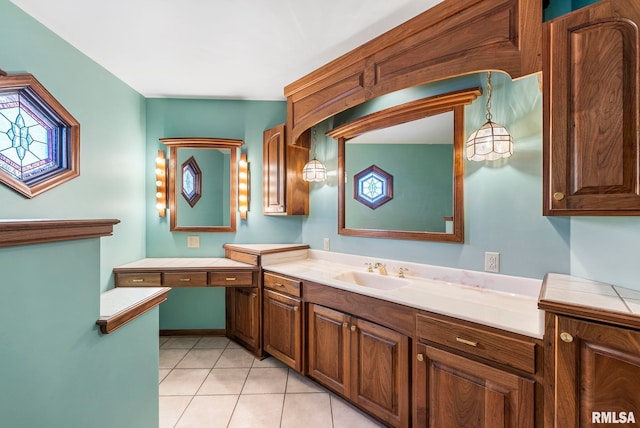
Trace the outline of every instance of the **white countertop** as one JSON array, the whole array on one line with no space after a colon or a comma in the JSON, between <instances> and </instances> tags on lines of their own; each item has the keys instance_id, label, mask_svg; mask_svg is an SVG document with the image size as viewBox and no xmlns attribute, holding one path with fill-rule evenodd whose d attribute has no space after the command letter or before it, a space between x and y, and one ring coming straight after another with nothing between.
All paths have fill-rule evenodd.
<instances>
[{"instance_id":1,"label":"white countertop","mask_svg":"<svg viewBox=\"0 0 640 428\"><path fill-rule=\"evenodd\" d=\"M106 320L115 316L124 311L141 303L152 299L157 296L171 289L167 287L122 287L112 289L102 293L100 297L100 320Z\"/></svg>"},{"instance_id":2,"label":"white countertop","mask_svg":"<svg viewBox=\"0 0 640 428\"><path fill-rule=\"evenodd\" d=\"M479 272L391 260L314 250L298 252L299 256L296 260L288 259L263 265L264 269L310 281L424 310L474 322L541 339L544 333L544 312L538 309L537 304L542 281L534 279ZM406 283L398 289L382 290L336 279L336 277L346 272L368 273L365 263L385 263L389 276L397 278L399 267L406 268ZM377 271L371 275L381 275Z\"/></svg>"},{"instance_id":3,"label":"white countertop","mask_svg":"<svg viewBox=\"0 0 640 428\"><path fill-rule=\"evenodd\" d=\"M178 269L201 269L224 268L255 268L251 265L226 258L146 258L118 266L113 270L117 271L123 269L142 269L147 270Z\"/></svg>"}]
</instances>

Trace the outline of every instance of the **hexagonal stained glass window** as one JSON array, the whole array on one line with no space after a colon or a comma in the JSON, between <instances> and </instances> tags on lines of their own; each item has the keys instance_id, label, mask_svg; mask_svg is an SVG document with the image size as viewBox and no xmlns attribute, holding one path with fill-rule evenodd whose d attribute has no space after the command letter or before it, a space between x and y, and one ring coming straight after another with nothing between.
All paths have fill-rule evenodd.
<instances>
[{"instance_id":1,"label":"hexagonal stained glass window","mask_svg":"<svg viewBox=\"0 0 640 428\"><path fill-rule=\"evenodd\" d=\"M354 198L372 209L375 209L393 199L393 176L374 165L373 165L354 175Z\"/></svg>"},{"instance_id":2,"label":"hexagonal stained glass window","mask_svg":"<svg viewBox=\"0 0 640 428\"><path fill-rule=\"evenodd\" d=\"M201 170L193 156L192 156L182 164L182 188L181 193L191 207L194 207L201 197L201 191L202 177Z\"/></svg>"},{"instance_id":3,"label":"hexagonal stained glass window","mask_svg":"<svg viewBox=\"0 0 640 428\"><path fill-rule=\"evenodd\" d=\"M26 197L31 198L79 175L79 124L31 74L15 75L7 75L0 70L0 181Z\"/></svg>"}]
</instances>

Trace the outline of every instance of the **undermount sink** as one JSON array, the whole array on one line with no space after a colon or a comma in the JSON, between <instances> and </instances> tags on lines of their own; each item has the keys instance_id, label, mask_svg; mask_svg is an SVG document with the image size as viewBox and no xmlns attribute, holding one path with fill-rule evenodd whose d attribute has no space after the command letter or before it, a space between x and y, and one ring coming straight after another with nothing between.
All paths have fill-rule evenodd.
<instances>
[{"instance_id":1,"label":"undermount sink","mask_svg":"<svg viewBox=\"0 0 640 428\"><path fill-rule=\"evenodd\" d=\"M411 282L405 279L370 273L352 271L348 271L335 276L334 279L366 287L384 290L392 290L409 284Z\"/></svg>"}]
</instances>

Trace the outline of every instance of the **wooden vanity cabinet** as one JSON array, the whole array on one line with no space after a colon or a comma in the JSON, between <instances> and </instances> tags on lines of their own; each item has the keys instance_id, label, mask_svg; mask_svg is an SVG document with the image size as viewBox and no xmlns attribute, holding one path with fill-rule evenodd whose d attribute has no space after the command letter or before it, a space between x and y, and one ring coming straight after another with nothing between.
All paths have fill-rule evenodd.
<instances>
[{"instance_id":1,"label":"wooden vanity cabinet","mask_svg":"<svg viewBox=\"0 0 640 428\"><path fill-rule=\"evenodd\" d=\"M302 179L302 169L309 160L309 138L301 138L296 145L287 144L286 137L286 126L282 124L264 131L263 136L263 215L308 215L309 209L309 184Z\"/></svg>"},{"instance_id":2,"label":"wooden vanity cabinet","mask_svg":"<svg viewBox=\"0 0 640 428\"><path fill-rule=\"evenodd\" d=\"M226 336L240 342L251 351L254 353L260 353L260 291L260 287L234 287L225 289L226 297L225 301L226 311Z\"/></svg>"},{"instance_id":3,"label":"wooden vanity cabinet","mask_svg":"<svg viewBox=\"0 0 640 428\"><path fill-rule=\"evenodd\" d=\"M623 0L603 0L550 21L544 24L543 67L544 130L543 159L543 211L545 215L640 215L640 167L638 163L639 140L640 96L638 85L640 49L637 29L640 24L640 9L637 1Z\"/></svg>"},{"instance_id":4,"label":"wooden vanity cabinet","mask_svg":"<svg viewBox=\"0 0 640 428\"><path fill-rule=\"evenodd\" d=\"M438 316L417 315L414 372L414 427L438 427L465 428L469 427L516 428L531 428L536 426L536 383L534 375L536 371L536 344L531 341L514 337ZM540 427L543 417L538 417Z\"/></svg>"},{"instance_id":5,"label":"wooden vanity cabinet","mask_svg":"<svg viewBox=\"0 0 640 428\"><path fill-rule=\"evenodd\" d=\"M390 329L345 313L316 304L308 304L308 375L328 388L345 397L391 426L398 427L409 427L409 337Z\"/></svg>"},{"instance_id":6,"label":"wooden vanity cabinet","mask_svg":"<svg viewBox=\"0 0 640 428\"><path fill-rule=\"evenodd\" d=\"M546 383L551 388L547 402L549 409L546 426L561 428L589 427L595 425L594 417L603 422L606 417L611 424L615 421L622 426L637 426L640 420L640 330L614 326L602 323L585 321L577 318L547 314L547 335L550 348L548 359L548 366L553 368Z\"/></svg>"},{"instance_id":7,"label":"wooden vanity cabinet","mask_svg":"<svg viewBox=\"0 0 640 428\"><path fill-rule=\"evenodd\" d=\"M274 274L265 272L263 278L263 350L270 354L298 372L302 372L303 366L303 327L302 323L303 317L303 307L300 297L300 281Z\"/></svg>"}]
</instances>

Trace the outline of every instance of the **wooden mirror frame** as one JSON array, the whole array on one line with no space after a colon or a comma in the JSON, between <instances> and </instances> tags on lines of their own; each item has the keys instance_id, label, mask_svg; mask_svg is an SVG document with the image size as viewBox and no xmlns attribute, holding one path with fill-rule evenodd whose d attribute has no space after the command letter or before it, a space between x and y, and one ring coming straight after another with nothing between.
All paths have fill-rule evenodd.
<instances>
[{"instance_id":1,"label":"wooden mirror frame","mask_svg":"<svg viewBox=\"0 0 640 428\"><path fill-rule=\"evenodd\" d=\"M214 138L187 138L168 138L160 139L161 142L170 148L169 171L169 191L170 231L175 232L236 232L236 211L237 179L237 149L245 143L241 140ZM177 150L181 148L204 149L230 149L230 206L229 226L178 226L178 215L176 210L178 193L176 182L179 168Z\"/></svg>"},{"instance_id":2,"label":"wooden mirror frame","mask_svg":"<svg viewBox=\"0 0 640 428\"><path fill-rule=\"evenodd\" d=\"M421 99L382 110L362 117L328 131L326 135L338 140L338 233L342 235L398 239L436 241L443 242L464 242L464 106L474 101L482 92L480 88L471 88L457 91ZM393 126L450 111L453 112L454 120L453 143L454 147L453 166L453 233L351 228L346 228L345 211L345 199L346 195L345 176L345 146L347 141L367 132Z\"/></svg>"}]
</instances>

